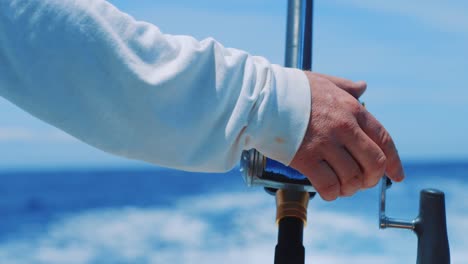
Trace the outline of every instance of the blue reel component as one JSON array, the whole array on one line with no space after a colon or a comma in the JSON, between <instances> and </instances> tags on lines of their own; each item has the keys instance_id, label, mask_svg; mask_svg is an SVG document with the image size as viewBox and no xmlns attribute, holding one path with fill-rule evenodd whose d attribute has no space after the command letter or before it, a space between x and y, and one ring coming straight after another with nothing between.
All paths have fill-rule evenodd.
<instances>
[{"instance_id":1,"label":"blue reel component","mask_svg":"<svg viewBox=\"0 0 468 264\"><path fill-rule=\"evenodd\" d=\"M302 174L298 171L279 162L271 159L270 158L266 158L266 165L264 169L264 173L269 173L278 174L282 175L282 176L292 180L307 180L307 178Z\"/></svg>"},{"instance_id":2,"label":"blue reel component","mask_svg":"<svg viewBox=\"0 0 468 264\"><path fill-rule=\"evenodd\" d=\"M247 151L243 151L241 159L241 169L244 179L248 186L262 186L267 188L280 189L287 189L300 191L315 192L314 188L306 177L296 170L281 163L266 157L254 149Z\"/></svg>"}]
</instances>

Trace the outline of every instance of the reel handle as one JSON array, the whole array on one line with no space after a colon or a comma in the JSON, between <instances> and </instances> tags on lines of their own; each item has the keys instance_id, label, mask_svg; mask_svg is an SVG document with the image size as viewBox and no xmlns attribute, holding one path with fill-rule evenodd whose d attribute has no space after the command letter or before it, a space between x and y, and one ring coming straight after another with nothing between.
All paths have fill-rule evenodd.
<instances>
[{"instance_id":1,"label":"reel handle","mask_svg":"<svg viewBox=\"0 0 468 264\"><path fill-rule=\"evenodd\" d=\"M406 229L414 231L418 239L417 260L417 264L450 264L450 254L446 221L445 196L443 192L435 189L425 189L420 192L420 196L419 215L414 220L410 221L403 220L387 217L385 213L386 197L386 190L391 187L392 183L385 175L382 180L379 208L379 225L381 229L388 228L393 228Z\"/></svg>"},{"instance_id":2,"label":"reel handle","mask_svg":"<svg viewBox=\"0 0 468 264\"><path fill-rule=\"evenodd\" d=\"M445 196L443 192L433 189L423 189L420 194L420 200L419 215L415 220L415 227L414 231L417 235L418 239L417 262L419 264L450 264L450 254L447 232L445 203Z\"/></svg>"}]
</instances>

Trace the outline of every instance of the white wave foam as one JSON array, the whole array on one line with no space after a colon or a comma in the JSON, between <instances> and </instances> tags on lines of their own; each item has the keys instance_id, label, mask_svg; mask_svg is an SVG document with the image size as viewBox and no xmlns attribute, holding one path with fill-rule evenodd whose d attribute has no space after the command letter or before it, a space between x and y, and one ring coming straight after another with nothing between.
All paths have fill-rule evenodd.
<instances>
[{"instance_id":1,"label":"white wave foam","mask_svg":"<svg viewBox=\"0 0 468 264\"><path fill-rule=\"evenodd\" d=\"M83 213L65 216L61 220L50 225L44 233L32 238L21 238L0 244L0 263L18 264L33 263L163 263L273 263L273 254L276 241L276 227L274 221L275 208L273 199L259 191L258 193L226 193L212 194L208 196L183 198L173 208L122 208L90 211ZM336 263L415 263L416 237L409 232L398 230L377 231L376 219L352 213L352 208L344 213L322 208L310 213L310 220L305 232L305 244L308 262L329 264ZM464 249L468 241L467 234L468 228L466 211L449 211L449 221L452 255L452 263L463 263L468 257ZM445 190L453 197L466 194L458 184ZM448 208L452 208L455 201L451 197L448 201Z\"/></svg>"}]
</instances>

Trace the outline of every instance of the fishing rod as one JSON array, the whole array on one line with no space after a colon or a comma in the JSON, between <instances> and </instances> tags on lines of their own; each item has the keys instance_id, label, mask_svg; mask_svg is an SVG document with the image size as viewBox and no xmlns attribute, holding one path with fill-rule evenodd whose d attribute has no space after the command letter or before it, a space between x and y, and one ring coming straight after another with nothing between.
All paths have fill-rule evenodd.
<instances>
[{"instance_id":1,"label":"fishing rod","mask_svg":"<svg viewBox=\"0 0 468 264\"><path fill-rule=\"evenodd\" d=\"M309 200L315 196L316 192L314 188L306 177L295 169L284 165L263 155L255 149L242 152L240 168L245 181L248 186L263 186L268 193L275 195L277 212L276 219L278 226L278 242L275 248L274 264L305 264L305 250L303 244L303 229L307 221L307 209ZM386 191L391 185L391 181L387 177L383 177L381 185L379 204L379 225L381 229L388 228L400 228L412 230L418 236L417 264L450 264L450 253L448 241L446 222L445 201L444 193L434 189L421 190L419 214L414 220L408 221L395 219L385 216ZM313 0L288 0L285 55L285 67L312 70Z\"/></svg>"},{"instance_id":2,"label":"fishing rod","mask_svg":"<svg viewBox=\"0 0 468 264\"><path fill-rule=\"evenodd\" d=\"M276 221L278 225L278 240L275 250L274 264L303 264L305 260L305 250L303 244L303 230L307 220L307 209L309 200L315 196L315 190L306 177L299 172L265 156L253 149L249 151L244 151L241 158L241 169L247 184L251 186L256 185L264 186L267 192L276 196L276 206L277 210ZM287 10L287 20L285 54L285 67L312 70L312 45L313 11L313 0L289 0Z\"/></svg>"}]
</instances>

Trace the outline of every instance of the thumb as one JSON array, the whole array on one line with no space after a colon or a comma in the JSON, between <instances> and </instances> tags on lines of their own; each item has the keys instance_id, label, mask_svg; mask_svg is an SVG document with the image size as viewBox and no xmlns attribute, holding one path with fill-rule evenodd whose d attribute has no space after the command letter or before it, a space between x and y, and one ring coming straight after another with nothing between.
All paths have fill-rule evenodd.
<instances>
[{"instance_id":1,"label":"thumb","mask_svg":"<svg viewBox=\"0 0 468 264\"><path fill-rule=\"evenodd\" d=\"M364 93L367 87L367 83L363 81L354 82L350 80L338 77L332 76L327 75L319 73L313 73L313 74L323 78L325 78L332 82L338 87L347 92L357 99Z\"/></svg>"}]
</instances>

